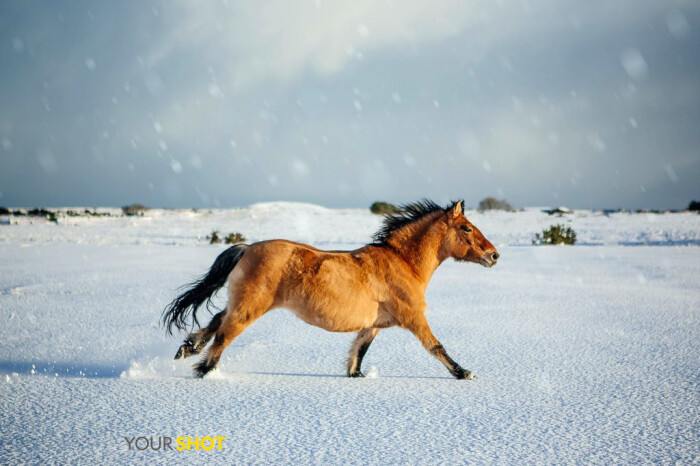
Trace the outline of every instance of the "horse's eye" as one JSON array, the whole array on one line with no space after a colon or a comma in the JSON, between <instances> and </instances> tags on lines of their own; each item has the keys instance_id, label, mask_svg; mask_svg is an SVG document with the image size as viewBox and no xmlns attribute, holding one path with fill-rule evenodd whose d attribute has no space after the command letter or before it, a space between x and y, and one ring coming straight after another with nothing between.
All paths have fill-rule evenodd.
<instances>
[{"instance_id":1,"label":"horse's eye","mask_svg":"<svg viewBox=\"0 0 700 466\"><path fill-rule=\"evenodd\" d=\"M461 228L463 232L467 233L471 233L473 231L470 227L464 226L461 227Z\"/></svg>"}]
</instances>

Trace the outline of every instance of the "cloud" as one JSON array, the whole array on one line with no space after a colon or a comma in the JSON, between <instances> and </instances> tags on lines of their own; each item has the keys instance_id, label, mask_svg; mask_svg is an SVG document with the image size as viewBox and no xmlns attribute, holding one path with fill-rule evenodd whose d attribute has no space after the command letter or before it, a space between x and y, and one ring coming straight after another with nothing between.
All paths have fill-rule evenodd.
<instances>
[{"instance_id":1,"label":"cloud","mask_svg":"<svg viewBox=\"0 0 700 466\"><path fill-rule=\"evenodd\" d=\"M558 0L314 1L198 2L182 0L149 6L122 2L96 5L88 11L68 5L34 9L19 4L21 21L12 24L0 56L4 86L0 94L6 105L0 111L0 140L11 142L0 167L36 178L39 190L62 183L75 192L95 188L87 181L108 172L113 177L99 184L99 199L122 199L124 178L156 203L228 201L291 198L346 205L379 196L400 200L423 196L488 195L495 187L519 197L515 204L547 203L555 190L575 201L585 192L587 205L616 205L623 192L635 203L641 186L668 186L667 163L679 178L670 188L678 198L688 191L687 174L697 170L697 143L698 61L693 53L700 10L696 2L640 0L575 2ZM6 193L21 192L21 185L6 176L0 182L15 183Z\"/></svg>"},{"instance_id":2,"label":"cloud","mask_svg":"<svg viewBox=\"0 0 700 466\"><path fill-rule=\"evenodd\" d=\"M483 9L476 1L437 0L429 1L358 0L351 2L329 1L267 1L254 2L181 2L176 25L168 36L150 51L147 60L149 66L156 66L173 55L192 48L203 50L205 54L217 53L230 72L234 89L244 89L263 79L285 80L298 77L307 71L323 76L335 73L374 50L394 46L408 46L435 41L458 33L470 24L476 24L485 20Z\"/></svg>"},{"instance_id":3,"label":"cloud","mask_svg":"<svg viewBox=\"0 0 700 466\"><path fill-rule=\"evenodd\" d=\"M671 0L663 4L652 0L628 2L590 1L585 6L554 0L499 0L488 2L473 0L357 0L352 2L315 0L286 1L282 0L203 2L183 0L176 7L161 11L167 30L148 51L145 62L148 67L155 67L179 54L197 53L225 66L229 75L224 85L230 89L243 90L267 80L285 81L299 77L308 72L323 76L332 75L361 60L374 51L390 48L405 50L439 41L465 33L466 53L475 60L482 59L496 45L523 39L549 41L552 34L593 29L600 33L669 12L674 30L680 30L679 12L671 7L687 5L689 1ZM626 54L624 62L636 72L640 69L639 55ZM689 27L686 19L682 29L686 35Z\"/></svg>"}]
</instances>

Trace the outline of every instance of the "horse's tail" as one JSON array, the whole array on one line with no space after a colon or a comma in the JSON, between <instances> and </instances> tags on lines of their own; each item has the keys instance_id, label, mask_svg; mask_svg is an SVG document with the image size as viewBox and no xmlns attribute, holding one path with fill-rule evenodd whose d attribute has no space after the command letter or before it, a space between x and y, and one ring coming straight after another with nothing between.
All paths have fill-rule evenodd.
<instances>
[{"instance_id":1,"label":"horse's tail","mask_svg":"<svg viewBox=\"0 0 700 466\"><path fill-rule=\"evenodd\" d=\"M163 312L162 321L168 334L173 335L173 326L180 330L185 330L191 313L193 325L199 326L196 313L199 307L206 301L208 307L215 292L225 285L228 276L240 260L248 246L243 244L239 244L228 248L217 257L207 274L198 280L186 286L188 289L169 304Z\"/></svg>"}]
</instances>

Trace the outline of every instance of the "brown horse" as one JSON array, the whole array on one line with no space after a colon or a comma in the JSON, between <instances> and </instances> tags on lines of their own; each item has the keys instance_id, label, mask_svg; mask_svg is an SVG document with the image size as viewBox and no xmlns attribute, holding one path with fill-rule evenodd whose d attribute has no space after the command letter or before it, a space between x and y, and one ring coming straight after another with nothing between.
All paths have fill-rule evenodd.
<instances>
[{"instance_id":1,"label":"brown horse","mask_svg":"<svg viewBox=\"0 0 700 466\"><path fill-rule=\"evenodd\" d=\"M169 305L164 312L163 321L171 335L173 325L181 330L186 328L190 313L194 324L198 325L196 310L228 281L229 299L225 310L215 315L208 326L190 334L179 349L174 359L183 358L200 353L210 340L215 337L204 358L194 366L195 375L202 377L216 367L223 350L253 322L272 309L284 307L309 324L334 332L358 332L347 359L347 376L363 377L360 367L363 357L380 329L396 326L410 330L428 351L445 365L452 375L459 379L471 379L474 375L452 360L432 332L425 317L425 292L430 279L438 266L447 258L478 263L486 267L495 265L499 256L497 250L463 214L463 200L443 208L430 201L424 201L404 206L398 214L385 217L383 228L374 235L375 242L353 251L322 251L307 245L284 240L273 240L231 247L218 256L208 273Z\"/></svg>"}]
</instances>

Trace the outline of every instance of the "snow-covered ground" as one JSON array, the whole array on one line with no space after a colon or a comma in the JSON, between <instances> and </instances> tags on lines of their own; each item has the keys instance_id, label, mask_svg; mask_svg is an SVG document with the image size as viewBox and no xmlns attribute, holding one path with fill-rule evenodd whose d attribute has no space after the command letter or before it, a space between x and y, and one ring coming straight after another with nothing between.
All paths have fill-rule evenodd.
<instances>
[{"instance_id":1,"label":"snow-covered ground","mask_svg":"<svg viewBox=\"0 0 700 466\"><path fill-rule=\"evenodd\" d=\"M248 209L204 211L151 211L145 218L59 218L58 225L24 217L0 228L0 463L155 463L434 464L439 463L580 464L700 463L700 216L692 214L602 214L585 211L557 219L533 209L515 213L469 213L470 217L499 248L502 258L493 270L450 261L440 266L428 290L429 322L451 356L478 375L475 381L455 381L405 330L382 330L367 354L364 366L371 378L344 379L344 358L353 335L328 333L303 323L285 311L276 311L259 320L225 351L220 369L201 381L189 376L190 361L171 361L182 337L167 338L159 327L160 312L180 286L205 270L224 246L208 245L203 238L213 230L242 232L251 241L282 236L328 248L352 248L367 242L381 220L363 210L333 210L301 204L258 204ZM124 437L226 436L222 451L129 451ZM534 233L553 223L571 224L582 244L572 247L530 247Z\"/></svg>"}]
</instances>

